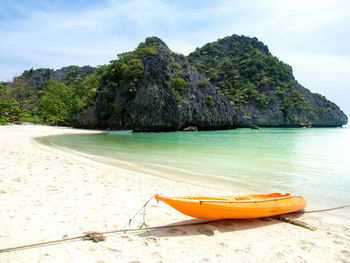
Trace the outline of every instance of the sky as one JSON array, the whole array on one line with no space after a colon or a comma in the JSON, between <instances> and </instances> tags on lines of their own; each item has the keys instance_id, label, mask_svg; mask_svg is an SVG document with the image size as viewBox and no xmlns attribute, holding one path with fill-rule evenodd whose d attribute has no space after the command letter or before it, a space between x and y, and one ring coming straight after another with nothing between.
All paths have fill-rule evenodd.
<instances>
[{"instance_id":1,"label":"sky","mask_svg":"<svg viewBox=\"0 0 350 263\"><path fill-rule=\"evenodd\" d=\"M320 93L338 105L350 118L350 90L349 86L350 72L350 0L185 0L131 0L127 1L115 0L49 0L0 0L0 80L9 81L15 76L20 75L24 70L32 68L51 68L56 69L70 65L89 65L94 66L106 64L120 53L133 50L148 36L156 36L162 39L174 52L187 54L209 42L235 34L256 37L269 47L270 52L284 62L292 66L295 77L299 83L313 92Z\"/></svg>"}]
</instances>

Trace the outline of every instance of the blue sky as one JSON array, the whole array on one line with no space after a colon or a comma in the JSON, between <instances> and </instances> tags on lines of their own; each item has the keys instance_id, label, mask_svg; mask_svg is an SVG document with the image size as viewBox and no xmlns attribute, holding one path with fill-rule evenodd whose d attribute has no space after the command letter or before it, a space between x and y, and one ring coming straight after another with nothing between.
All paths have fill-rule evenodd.
<instances>
[{"instance_id":1,"label":"blue sky","mask_svg":"<svg viewBox=\"0 0 350 263\"><path fill-rule=\"evenodd\" d=\"M69 65L102 65L115 58L118 53L132 50L148 36L157 36L164 40L172 50L186 55L197 47L224 37L234 34L256 37L267 45L271 53L293 67L294 74L299 83L314 92L320 93L336 103L350 116L350 91L349 87L350 65L350 1L346 0L191 0L184 1L176 0L132 0L128 1L110 0L87 1L53 0L48 1L30 0L0 0L0 80L8 81L26 69L43 67L56 69Z\"/></svg>"}]
</instances>

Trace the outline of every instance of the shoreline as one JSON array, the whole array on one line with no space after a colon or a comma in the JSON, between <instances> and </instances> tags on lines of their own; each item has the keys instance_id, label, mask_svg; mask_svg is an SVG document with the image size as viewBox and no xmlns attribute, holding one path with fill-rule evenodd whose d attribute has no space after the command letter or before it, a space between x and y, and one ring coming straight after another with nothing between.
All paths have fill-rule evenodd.
<instances>
[{"instance_id":1,"label":"shoreline","mask_svg":"<svg viewBox=\"0 0 350 263\"><path fill-rule=\"evenodd\" d=\"M130 171L136 172L142 174L146 174L151 176L160 178L178 183L184 183L189 185L193 185L194 187L207 188L211 190L226 192L232 194L233 191L236 194L242 194L247 193L247 189L241 185L240 187L235 186L234 189L231 184L229 189L225 188L223 182L220 183L216 182L214 178L205 177L205 182L195 182L199 180L192 178L190 179L185 177L190 173L181 170L182 173L180 177L176 178L172 175L168 175L165 171L156 170L151 167L140 167L140 165L129 162L116 159L104 156L96 155L77 151L73 149L51 144L43 139L47 136L43 137L34 138L35 141L39 143L39 145L43 145L52 149L56 149L61 151L67 153L73 154L90 160L98 163L105 164L115 167L124 169Z\"/></svg>"},{"instance_id":2,"label":"shoreline","mask_svg":"<svg viewBox=\"0 0 350 263\"><path fill-rule=\"evenodd\" d=\"M219 192L226 192L230 195L237 194L264 194L274 192L301 194L308 200L308 205L307 210L321 209L349 204L348 200L340 200L342 196L347 196L334 191L339 196L334 198L331 194L327 196L322 195L320 199L320 193L311 192L304 189L292 189L284 184L279 184L272 187L269 185L262 186L262 184L254 182L254 178L246 178L243 180L240 176L234 177L223 177L213 171L213 175L202 170L198 170L182 166L181 159L177 166L163 162L154 162L150 158L148 163L138 156L134 159L131 155L129 159L121 155L112 157L111 153L105 155L104 152L91 150L93 148L85 148L73 142L72 146L64 143L60 145L60 139L50 139L51 136L46 136L34 139L45 145L81 156L91 160L129 170L150 175L169 180L182 183L190 184L198 187L202 187L217 191L216 196L222 195ZM350 220L350 209L343 209L332 212L340 215L347 216ZM119 148L119 152L124 150L128 153L128 149L123 148ZM83 144L90 142L83 140L79 142ZM279 132L283 132L287 129L279 129ZM319 129L316 133L323 133ZM165 138L159 137L160 141ZM245 132L243 128L240 132ZM145 151L143 154L147 154ZM198 163L198 160L194 160Z\"/></svg>"},{"instance_id":3,"label":"shoreline","mask_svg":"<svg viewBox=\"0 0 350 263\"><path fill-rule=\"evenodd\" d=\"M121 168L95 161L89 158L41 144L33 139L47 135L74 133L95 133L100 131L91 131L68 128L33 125L0 126L0 206L5 209L0 210L0 249L27 244L60 239L64 236L76 236L88 231L106 231L122 228L129 220L151 196L161 190L161 194L172 195L187 195L202 194L215 195L216 190ZM143 262L231 262L235 260L241 262L270 262L330 262L335 261L350 262L350 228L348 219L328 212L310 214L303 214L297 219L319 228L314 232L274 220L234 220L215 222L199 226L178 227L164 230L151 231L156 238L147 236L145 233L135 234L108 235L105 242L94 243L86 241L68 242L55 245L4 253L0 253L0 262L23 262L24 257L29 262L76 262L77 260L87 262L111 262L115 261L128 262L136 261ZM157 204L153 199L147 207L146 216L146 223L153 226L195 221L162 203ZM131 228L139 227L143 221L141 214L132 221Z\"/></svg>"}]
</instances>

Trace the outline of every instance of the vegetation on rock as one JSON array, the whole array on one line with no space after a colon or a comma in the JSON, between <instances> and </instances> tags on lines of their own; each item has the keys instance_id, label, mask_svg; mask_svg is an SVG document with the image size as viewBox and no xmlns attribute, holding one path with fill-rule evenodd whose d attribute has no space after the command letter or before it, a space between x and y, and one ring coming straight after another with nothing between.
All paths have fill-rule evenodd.
<instances>
[{"instance_id":1,"label":"vegetation on rock","mask_svg":"<svg viewBox=\"0 0 350 263\"><path fill-rule=\"evenodd\" d=\"M205 45L191 53L188 57L172 52L163 41L155 37L149 37L133 51L120 54L108 64L96 68L71 66L56 70L46 69L28 70L9 83L0 83L0 125L10 122L27 121L37 123L43 122L58 125L70 125L88 128L133 128L141 130L175 130L190 126L196 126L200 129L261 126L261 127L329 126L340 126L347 123L347 117L335 104L318 94L313 94L295 81L291 67L270 54L268 48L256 38L233 35Z\"/></svg>"},{"instance_id":2,"label":"vegetation on rock","mask_svg":"<svg viewBox=\"0 0 350 263\"><path fill-rule=\"evenodd\" d=\"M268 48L256 38L251 38L243 36L233 35L205 45L189 54L188 59L193 66L201 73L207 77L209 82L222 92L222 94L230 100L233 106L237 110L236 125L244 127L255 124L262 126L303 126L305 122L318 126L334 125L337 121L331 122L328 112L340 123L347 123L347 117L337 108L332 108L333 103L326 100L322 100L316 95L305 89L295 81L291 67L270 54ZM199 88L205 83L198 83ZM280 114L283 119L278 119Z\"/></svg>"},{"instance_id":3,"label":"vegetation on rock","mask_svg":"<svg viewBox=\"0 0 350 263\"><path fill-rule=\"evenodd\" d=\"M254 99L261 105L268 104L269 100L264 93L259 91L259 88L265 85L278 85L285 82L289 83L293 81L292 72L292 68L271 55L265 46L255 38L241 37L235 35L205 45L201 48L198 48L188 56L189 61L198 71L206 76L211 83L216 87L235 105L246 104L250 99Z\"/></svg>"}]
</instances>

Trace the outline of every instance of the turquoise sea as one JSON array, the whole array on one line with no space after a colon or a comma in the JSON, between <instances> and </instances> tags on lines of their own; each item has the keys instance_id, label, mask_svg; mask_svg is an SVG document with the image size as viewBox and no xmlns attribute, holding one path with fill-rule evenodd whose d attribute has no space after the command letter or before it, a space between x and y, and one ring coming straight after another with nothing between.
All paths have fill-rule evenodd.
<instances>
[{"instance_id":1,"label":"turquoise sea","mask_svg":"<svg viewBox=\"0 0 350 263\"><path fill-rule=\"evenodd\" d=\"M350 128L298 128L294 129L268 128L260 130L244 129L217 131L187 132L153 133L129 133L125 134L111 133L53 136L41 138L40 141L76 152L96 160L107 162L131 169L140 170L156 175L201 185L210 185L217 188L220 196L220 189L237 193L237 189L245 189L246 193L288 192L304 196L312 207L326 207L350 204ZM348 209L344 212L350 214Z\"/></svg>"}]
</instances>

